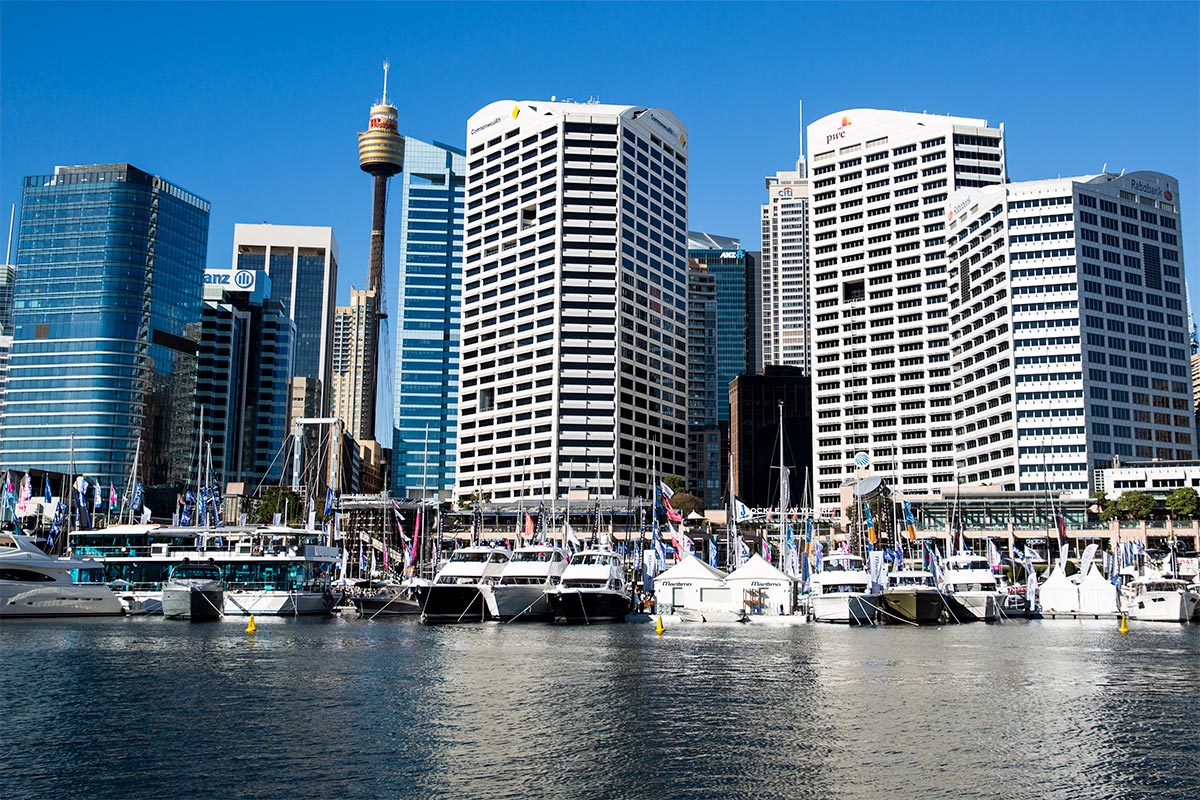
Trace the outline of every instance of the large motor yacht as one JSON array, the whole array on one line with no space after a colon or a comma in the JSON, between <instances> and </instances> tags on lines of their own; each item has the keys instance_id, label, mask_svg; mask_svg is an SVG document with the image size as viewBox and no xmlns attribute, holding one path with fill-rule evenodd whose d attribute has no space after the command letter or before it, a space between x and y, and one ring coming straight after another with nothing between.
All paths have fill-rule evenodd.
<instances>
[{"instance_id":1,"label":"large motor yacht","mask_svg":"<svg viewBox=\"0 0 1200 800\"><path fill-rule=\"evenodd\" d=\"M962 553L946 558L942 576L943 590L949 612L958 622L979 621L994 621L1000 617L1005 595L1001 590L986 558L968 553Z\"/></svg>"},{"instance_id":2,"label":"large motor yacht","mask_svg":"<svg viewBox=\"0 0 1200 800\"><path fill-rule=\"evenodd\" d=\"M558 585L567 566L566 554L561 548L542 545L532 545L516 549L501 573L498 584L493 587L491 595L493 616L503 621L550 621L553 614L546 591Z\"/></svg>"},{"instance_id":3,"label":"large motor yacht","mask_svg":"<svg viewBox=\"0 0 1200 800\"><path fill-rule=\"evenodd\" d=\"M619 557L610 550L597 549L583 551L573 556L558 586L547 591L555 623L584 624L624 622L632 606L631 596L625 582L623 569Z\"/></svg>"},{"instance_id":4,"label":"large motor yacht","mask_svg":"<svg viewBox=\"0 0 1200 800\"><path fill-rule=\"evenodd\" d=\"M123 614L123 608L116 594L103 583L104 569L102 564L92 561L57 558L42 551L30 537L0 532L0 617L90 616Z\"/></svg>"},{"instance_id":5,"label":"large motor yacht","mask_svg":"<svg viewBox=\"0 0 1200 800\"><path fill-rule=\"evenodd\" d=\"M509 553L505 549L483 546L474 546L456 550L439 572L433 584L425 588L421 597L421 622L428 624L468 622L481 622L491 618L490 599L491 592L509 559Z\"/></svg>"},{"instance_id":6,"label":"large motor yacht","mask_svg":"<svg viewBox=\"0 0 1200 800\"><path fill-rule=\"evenodd\" d=\"M183 563L173 568L162 590L162 602L163 614L168 618L200 620L220 619L224 614L224 582L221 570L212 560L205 562L195 562L185 559Z\"/></svg>"},{"instance_id":7,"label":"large motor yacht","mask_svg":"<svg viewBox=\"0 0 1200 800\"><path fill-rule=\"evenodd\" d=\"M1124 587L1122 601L1122 605L1131 619L1144 621L1187 622L1195 612L1200 598L1194 590L1189 587L1186 581L1174 578L1145 576L1137 578Z\"/></svg>"},{"instance_id":8,"label":"large motor yacht","mask_svg":"<svg viewBox=\"0 0 1200 800\"><path fill-rule=\"evenodd\" d=\"M875 618L880 600L880 594L870 592L870 578L861 557L847 552L836 551L824 559L822 569L812 575L809 602L813 620L820 622L859 624L870 624Z\"/></svg>"},{"instance_id":9,"label":"large motor yacht","mask_svg":"<svg viewBox=\"0 0 1200 800\"><path fill-rule=\"evenodd\" d=\"M935 623L939 621L944 607L942 596L931 572L902 570L889 573L888 582L881 599L884 610L894 616L890 618L885 615L885 621L894 621L895 616L905 621L920 624Z\"/></svg>"}]
</instances>

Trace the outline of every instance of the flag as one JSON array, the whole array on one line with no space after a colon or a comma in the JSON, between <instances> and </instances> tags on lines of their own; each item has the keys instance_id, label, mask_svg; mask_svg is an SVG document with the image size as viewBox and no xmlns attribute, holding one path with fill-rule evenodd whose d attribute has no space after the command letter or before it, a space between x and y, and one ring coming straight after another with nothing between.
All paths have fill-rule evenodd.
<instances>
[{"instance_id":1,"label":"flag","mask_svg":"<svg viewBox=\"0 0 1200 800\"><path fill-rule=\"evenodd\" d=\"M908 537L910 541L915 541L915 522L910 502L904 500L902 504Z\"/></svg>"},{"instance_id":2,"label":"flag","mask_svg":"<svg viewBox=\"0 0 1200 800\"><path fill-rule=\"evenodd\" d=\"M715 535L711 535L709 542L709 565L716 568L718 563L717 546L717 541Z\"/></svg>"},{"instance_id":3,"label":"flag","mask_svg":"<svg viewBox=\"0 0 1200 800\"><path fill-rule=\"evenodd\" d=\"M750 558L751 554L750 550L743 539L737 536L738 552L738 559L737 563L739 567Z\"/></svg>"},{"instance_id":4,"label":"flag","mask_svg":"<svg viewBox=\"0 0 1200 800\"><path fill-rule=\"evenodd\" d=\"M118 499L115 487L111 482L110 487L109 503L110 509L116 507L118 503Z\"/></svg>"},{"instance_id":5,"label":"flag","mask_svg":"<svg viewBox=\"0 0 1200 800\"><path fill-rule=\"evenodd\" d=\"M136 511L141 509L142 507L144 496L144 485L139 481L135 481L131 503L131 510ZM47 489L47 497L48 495L48 487Z\"/></svg>"},{"instance_id":6,"label":"flag","mask_svg":"<svg viewBox=\"0 0 1200 800\"><path fill-rule=\"evenodd\" d=\"M142 508L141 524L145 525L150 523L151 519L151 510L147 506Z\"/></svg>"},{"instance_id":7,"label":"flag","mask_svg":"<svg viewBox=\"0 0 1200 800\"><path fill-rule=\"evenodd\" d=\"M324 510L324 516L327 517L332 514L334 505L334 491L332 487L328 487L327 489Z\"/></svg>"},{"instance_id":8,"label":"flag","mask_svg":"<svg viewBox=\"0 0 1200 800\"><path fill-rule=\"evenodd\" d=\"M6 471L3 489L4 493L10 496L15 496L15 488L12 480L11 471ZM86 481L84 485L86 489Z\"/></svg>"},{"instance_id":9,"label":"flag","mask_svg":"<svg viewBox=\"0 0 1200 800\"><path fill-rule=\"evenodd\" d=\"M1026 548L1024 561L1024 565L1026 572L1026 602L1028 611L1035 611L1037 608L1037 590L1038 586L1036 574L1033 564L1032 549Z\"/></svg>"},{"instance_id":10,"label":"flag","mask_svg":"<svg viewBox=\"0 0 1200 800\"><path fill-rule=\"evenodd\" d=\"M659 481L659 489L663 497L668 500L673 496L675 492L664 482L666 481Z\"/></svg>"},{"instance_id":11,"label":"flag","mask_svg":"<svg viewBox=\"0 0 1200 800\"><path fill-rule=\"evenodd\" d=\"M565 527L565 535L567 543L571 546L572 549L580 546L580 541L568 521Z\"/></svg>"},{"instance_id":12,"label":"flag","mask_svg":"<svg viewBox=\"0 0 1200 800\"><path fill-rule=\"evenodd\" d=\"M1088 545L1081 555L1080 566L1080 575L1086 578L1088 572L1095 555L1099 548L1099 544L1093 543Z\"/></svg>"},{"instance_id":13,"label":"flag","mask_svg":"<svg viewBox=\"0 0 1200 800\"><path fill-rule=\"evenodd\" d=\"M1059 538L1064 540L1066 536L1066 527L1065 516L1059 512L1056 516L1056 526Z\"/></svg>"},{"instance_id":14,"label":"flag","mask_svg":"<svg viewBox=\"0 0 1200 800\"><path fill-rule=\"evenodd\" d=\"M749 508L743 503L735 498L734 505L734 522L738 523L747 521L751 519L752 515Z\"/></svg>"},{"instance_id":15,"label":"flag","mask_svg":"<svg viewBox=\"0 0 1200 800\"><path fill-rule=\"evenodd\" d=\"M665 549L662 539L658 536L656 531L654 546L654 550L656 558L656 572L661 572L666 568L665 555Z\"/></svg>"},{"instance_id":16,"label":"flag","mask_svg":"<svg viewBox=\"0 0 1200 800\"><path fill-rule=\"evenodd\" d=\"M868 539L869 543L873 545L876 541L876 532L874 520L869 505L864 502L863 507L864 514L863 519L867 529Z\"/></svg>"},{"instance_id":17,"label":"flag","mask_svg":"<svg viewBox=\"0 0 1200 800\"><path fill-rule=\"evenodd\" d=\"M415 519L413 531L412 542L408 558L408 562L414 564L418 562L419 546L419 536L422 524L422 507L418 506ZM434 548L435 552L440 546L440 541L435 543Z\"/></svg>"},{"instance_id":18,"label":"flag","mask_svg":"<svg viewBox=\"0 0 1200 800\"><path fill-rule=\"evenodd\" d=\"M48 475L44 475L44 480L43 493L44 501L48 504L52 502L52 497L51 492L48 481Z\"/></svg>"},{"instance_id":19,"label":"flag","mask_svg":"<svg viewBox=\"0 0 1200 800\"><path fill-rule=\"evenodd\" d=\"M524 523L523 534L526 539L531 539L535 529L533 519L529 513L525 513L524 518Z\"/></svg>"},{"instance_id":20,"label":"flag","mask_svg":"<svg viewBox=\"0 0 1200 800\"><path fill-rule=\"evenodd\" d=\"M26 472L21 482L20 487L19 499L23 502L28 502L32 497L32 481L28 472Z\"/></svg>"},{"instance_id":21,"label":"flag","mask_svg":"<svg viewBox=\"0 0 1200 800\"><path fill-rule=\"evenodd\" d=\"M815 568L818 572L821 571L823 564L823 553L824 549L821 542L817 541L814 545L814 558Z\"/></svg>"},{"instance_id":22,"label":"flag","mask_svg":"<svg viewBox=\"0 0 1200 800\"><path fill-rule=\"evenodd\" d=\"M988 561L992 572L997 574L1000 570L1001 562L1001 556L994 542L990 538L987 539L988 555Z\"/></svg>"},{"instance_id":23,"label":"flag","mask_svg":"<svg viewBox=\"0 0 1200 800\"><path fill-rule=\"evenodd\" d=\"M780 508L787 508L790 503L790 471L787 467L781 466L780 502Z\"/></svg>"},{"instance_id":24,"label":"flag","mask_svg":"<svg viewBox=\"0 0 1200 800\"><path fill-rule=\"evenodd\" d=\"M94 487L93 508L97 510L101 508L102 500L102 491L101 486L98 482Z\"/></svg>"},{"instance_id":25,"label":"flag","mask_svg":"<svg viewBox=\"0 0 1200 800\"><path fill-rule=\"evenodd\" d=\"M672 507L668 501L664 500L667 518L670 522L679 523L683 523L683 517L681 513Z\"/></svg>"},{"instance_id":26,"label":"flag","mask_svg":"<svg viewBox=\"0 0 1200 800\"><path fill-rule=\"evenodd\" d=\"M770 546L766 537L764 536L762 543L762 556L765 561L769 563L772 561L772 558Z\"/></svg>"}]
</instances>

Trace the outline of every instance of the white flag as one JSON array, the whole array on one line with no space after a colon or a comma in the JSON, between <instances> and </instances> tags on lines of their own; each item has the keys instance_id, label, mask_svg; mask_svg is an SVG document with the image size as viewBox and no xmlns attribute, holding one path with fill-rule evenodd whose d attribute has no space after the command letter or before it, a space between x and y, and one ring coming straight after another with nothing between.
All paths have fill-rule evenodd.
<instances>
[{"instance_id":1,"label":"white flag","mask_svg":"<svg viewBox=\"0 0 1200 800\"><path fill-rule=\"evenodd\" d=\"M743 502L735 499L734 515L734 519L736 523L744 522L750 520L752 517L750 510Z\"/></svg>"},{"instance_id":2,"label":"white flag","mask_svg":"<svg viewBox=\"0 0 1200 800\"><path fill-rule=\"evenodd\" d=\"M149 524L151 517L151 511L147 506L143 506L141 518L141 524Z\"/></svg>"}]
</instances>

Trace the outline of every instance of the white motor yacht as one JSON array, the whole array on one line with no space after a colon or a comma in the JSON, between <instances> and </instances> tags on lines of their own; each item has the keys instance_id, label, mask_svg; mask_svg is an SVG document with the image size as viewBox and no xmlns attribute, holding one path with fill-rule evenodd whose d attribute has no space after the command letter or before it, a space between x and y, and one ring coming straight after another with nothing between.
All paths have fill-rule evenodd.
<instances>
[{"instance_id":1,"label":"white motor yacht","mask_svg":"<svg viewBox=\"0 0 1200 800\"><path fill-rule=\"evenodd\" d=\"M1197 609L1197 595L1189 587L1186 581L1172 578L1147 576L1137 578L1123 588L1122 606L1131 619L1143 621L1188 622Z\"/></svg>"},{"instance_id":2,"label":"white motor yacht","mask_svg":"<svg viewBox=\"0 0 1200 800\"><path fill-rule=\"evenodd\" d=\"M630 593L626 585L620 558L610 550L596 549L583 551L574 555L563 574L559 585L547 591L555 623L580 624L623 622L633 606Z\"/></svg>"},{"instance_id":3,"label":"white motor yacht","mask_svg":"<svg viewBox=\"0 0 1200 800\"><path fill-rule=\"evenodd\" d=\"M821 570L812 575L809 603L813 619L820 622L859 624L870 624L875 618L880 600L880 594L870 592L870 578L862 558L847 552L835 551L824 559Z\"/></svg>"},{"instance_id":4,"label":"white motor yacht","mask_svg":"<svg viewBox=\"0 0 1200 800\"><path fill-rule=\"evenodd\" d=\"M546 591L558 585L568 564L566 553L559 547L543 545L532 545L516 549L502 571L498 582L491 590L492 615L502 621L550 621L553 614Z\"/></svg>"},{"instance_id":5,"label":"white motor yacht","mask_svg":"<svg viewBox=\"0 0 1200 800\"><path fill-rule=\"evenodd\" d=\"M0 617L90 616L123 614L123 608L116 594L103 582L104 566L96 562L58 558L41 551L30 537L0 532Z\"/></svg>"},{"instance_id":6,"label":"white motor yacht","mask_svg":"<svg viewBox=\"0 0 1200 800\"><path fill-rule=\"evenodd\" d=\"M942 587L950 613L958 622L979 621L992 621L999 618L1005 598L985 557L968 553L961 553L945 559L942 575Z\"/></svg>"},{"instance_id":7,"label":"white motor yacht","mask_svg":"<svg viewBox=\"0 0 1200 800\"><path fill-rule=\"evenodd\" d=\"M509 559L509 553L506 549L484 546L473 546L456 550L438 573L434 583L421 591L421 622L428 624L486 621L491 615L490 595Z\"/></svg>"},{"instance_id":8,"label":"white motor yacht","mask_svg":"<svg viewBox=\"0 0 1200 800\"><path fill-rule=\"evenodd\" d=\"M169 618L197 620L219 619L223 616L224 592L224 582L221 570L211 558L208 562L195 562L185 559L183 563L173 568L162 590L162 602L163 614Z\"/></svg>"}]
</instances>

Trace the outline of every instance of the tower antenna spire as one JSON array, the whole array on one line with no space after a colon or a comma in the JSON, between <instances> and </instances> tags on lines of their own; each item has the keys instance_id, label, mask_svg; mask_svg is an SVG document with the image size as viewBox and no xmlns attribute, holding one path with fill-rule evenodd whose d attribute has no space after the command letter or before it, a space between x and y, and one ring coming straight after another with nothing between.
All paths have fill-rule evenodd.
<instances>
[{"instance_id":1,"label":"tower antenna spire","mask_svg":"<svg viewBox=\"0 0 1200 800\"><path fill-rule=\"evenodd\" d=\"M387 92L388 75L390 68L390 64L388 60L385 60L383 64L384 77L383 88L383 93L381 103L383 105L388 105Z\"/></svg>"}]
</instances>

